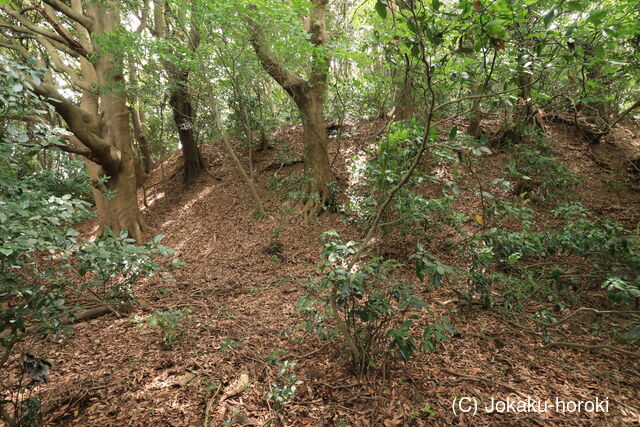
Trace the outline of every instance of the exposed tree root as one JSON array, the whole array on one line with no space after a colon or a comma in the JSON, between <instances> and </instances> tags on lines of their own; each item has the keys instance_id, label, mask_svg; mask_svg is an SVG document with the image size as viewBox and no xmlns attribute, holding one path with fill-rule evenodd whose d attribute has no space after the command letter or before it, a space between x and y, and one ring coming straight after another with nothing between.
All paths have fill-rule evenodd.
<instances>
[{"instance_id":1,"label":"exposed tree root","mask_svg":"<svg viewBox=\"0 0 640 427\"><path fill-rule=\"evenodd\" d=\"M308 224L322 211L323 205L320 200L314 197L309 197L306 199L302 199L295 205L295 209L302 218L305 223Z\"/></svg>"}]
</instances>

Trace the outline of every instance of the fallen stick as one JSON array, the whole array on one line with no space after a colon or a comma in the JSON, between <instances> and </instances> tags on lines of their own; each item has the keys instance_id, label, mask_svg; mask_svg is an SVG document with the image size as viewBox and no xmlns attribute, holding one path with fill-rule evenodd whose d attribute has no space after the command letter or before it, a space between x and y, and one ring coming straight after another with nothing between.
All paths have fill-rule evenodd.
<instances>
[{"instance_id":1,"label":"fallen stick","mask_svg":"<svg viewBox=\"0 0 640 427\"><path fill-rule=\"evenodd\" d=\"M106 306L97 306L74 314L68 315L59 320L59 324L66 325L73 324L94 319L108 314L113 313L113 308ZM27 327L23 336L35 332L39 329L38 325ZM0 338L3 338L11 333L10 331L4 331L0 336Z\"/></svg>"},{"instance_id":2,"label":"fallen stick","mask_svg":"<svg viewBox=\"0 0 640 427\"><path fill-rule=\"evenodd\" d=\"M208 402L207 407L206 405L205 416L204 427L208 427L209 423L210 412L214 402L222 387L222 383L220 383L216 391L213 396Z\"/></svg>"},{"instance_id":3,"label":"fallen stick","mask_svg":"<svg viewBox=\"0 0 640 427\"><path fill-rule=\"evenodd\" d=\"M640 358L640 354L629 351L624 350L608 345L590 345L577 343L565 342L552 342L545 345L544 344L544 348L556 347L569 348L573 348L593 350L607 350L615 352L636 358Z\"/></svg>"},{"instance_id":4,"label":"fallen stick","mask_svg":"<svg viewBox=\"0 0 640 427\"><path fill-rule=\"evenodd\" d=\"M464 380L472 381L481 383L494 385L498 385L524 398L528 398L530 397L519 391L514 387L512 385L495 380L474 376L470 376L453 371L446 368L440 368L445 372L458 377Z\"/></svg>"}]
</instances>

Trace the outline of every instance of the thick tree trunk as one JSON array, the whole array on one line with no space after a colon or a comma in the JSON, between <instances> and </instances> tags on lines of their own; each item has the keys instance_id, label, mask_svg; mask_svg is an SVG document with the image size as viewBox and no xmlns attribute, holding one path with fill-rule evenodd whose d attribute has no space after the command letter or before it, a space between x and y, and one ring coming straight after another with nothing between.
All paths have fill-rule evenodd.
<instances>
[{"instance_id":1,"label":"thick tree trunk","mask_svg":"<svg viewBox=\"0 0 640 427\"><path fill-rule=\"evenodd\" d=\"M302 206L302 212L305 217L309 218L317 214L325 203L328 197L328 185L332 177L327 147L327 135L323 107L323 93L318 94L311 91L304 99L297 102L302 117L305 167L305 172L312 180L307 187L307 199Z\"/></svg>"},{"instance_id":2,"label":"thick tree trunk","mask_svg":"<svg viewBox=\"0 0 640 427\"><path fill-rule=\"evenodd\" d=\"M130 131L129 112L126 103L126 92L121 90L109 90L102 95L100 105L103 117L99 130L100 136L119 153L119 161L99 167L88 160L88 167L90 178L94 184L94 195L102 227L108 227L117 233L125 229L129 230L129 235L137 240L141 239L147 227L143 220L138 206L135 167L135 159ZM124 87L123 64L108 53L102 51L100 56L93 62L99 87ZM118 10L110 5L92 4L88 7L95 10L95 34L114 31L120 23ZM106 183L100 183L99 179L103 174L109 177Z\"/></svg>"},{"instance_id":3,"label":"thick tree trunk","mask_svg":"<svg viewBox=\"0 0 640 427\"><path fill-rule=\"evenodd\" d=\"M174 78L169 102L172 108L173 112L174 121L177 127L182 148L184 163L184 182L188 184L194 181L199 175L204 164L199 148L196 143L193 132L193 112L188 90L188 72L182 72L170 73Z\"/></svg>"},{"instance_id":4,"label":"thick tree trunk","mask_svg":"<svg viewBox=\"0 0 640 427\"><path fill-rule=\"evenodd\" d=\"M99 216L100 225L103 233L107 228L117 233L127 228L130 237L141 240L145 231L149 229L142 219L138 208L137 189L135 174L134 161L124 162L123 167L115 174L111 176L106 184L100 183L100 177L108 174L101 166L87 160L85 162L93 187L93 194Z\"/></svg>"}]
</instances>

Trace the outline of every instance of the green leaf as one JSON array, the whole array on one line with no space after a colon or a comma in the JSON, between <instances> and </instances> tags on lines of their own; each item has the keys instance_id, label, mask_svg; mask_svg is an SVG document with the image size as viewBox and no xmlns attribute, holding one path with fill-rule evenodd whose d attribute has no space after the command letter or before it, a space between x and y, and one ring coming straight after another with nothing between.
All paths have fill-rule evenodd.
<instances>
[{"instance_id":1,"label":"green leaf","mask_svg":"<svg viewBox=\"0 0 640 427\"><path fill-rule=\"evenodd\" d=\"M13 249L7 248L0 248L0 253L1 253L6 256L10 256L13 252Z\"/></svg>"},{"instance_id":2,"label":"green leaf","mask_svg":"<svg viewBox=\"0 0 640 427\"><path fill-rule=\"evenodd\" d=\"M502 28L508 21L504 19L495 19L491 21L489 21L486 25L486 26L490 33L494 34L492 35L502 36L505 34L505 30Z\"/></svg>"},{"instance_id":3,"label":"green leaf","mask_svg":"<svg viewBox=\"0 0 640 427\"><path fill-rule=\"evenodd\" d=\"M386 19L387 17L387 7L382 1L378 0L375 5L375 9L378 14L382 19Z\"/></svg>"},{"instance_id":4,"label":"green leaf","mask_svg":"<svg viewBox=\"0 0 640 427\"><path fill-rule=\"evenodd\" d=\"M570 1L566 3L566 5L569 10L578 11L582 11L583 9L583 5L581 1Z\"/></svg>"},{"instance_id":5,"label":"green leaf","mask_svg":"<svg viewBox=\"0 0 640 427\"><path fill-rule=\"evenodd\" d=\"M551 11L546 14L543 18L543 20L545 28L548 28L555 16L555 10L552 9Z\"/></svg>"},{"instance_id":6,"label":"green leaf","mask_svg":"<svg viewBox=\"0 0 640 427\"><path fill-rule=\"evenodd\" d=\"M603 19L607 14L607 10L598 10L600 11L595 11L592 13L590 15L587 19L587 21L591 22L597 25L601 23Z\"/></svg>"}]
</instances>

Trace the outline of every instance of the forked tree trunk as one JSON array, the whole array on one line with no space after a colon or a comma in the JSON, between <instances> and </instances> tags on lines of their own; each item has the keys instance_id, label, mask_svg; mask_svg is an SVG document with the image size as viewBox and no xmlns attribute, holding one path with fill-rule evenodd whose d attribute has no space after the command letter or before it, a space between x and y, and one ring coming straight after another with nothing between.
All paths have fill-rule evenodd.
<instances>
[{"instance_id":1,"label":"forked tree trunk","mask_svg":"<svg viewBox=\"0 0 640 427\"><path fill-rule=\"evenodd\" d=\"M179 72L175 73L169 73L175 78L169 102L172 108L174 121L177 127L182 148L184 163L184 183L192 183L199 175L204 164L199 148L196 143L193 132L193 111L189 96L188 87L188 73L184 72Z\"/></svg>"}]
</instances>

